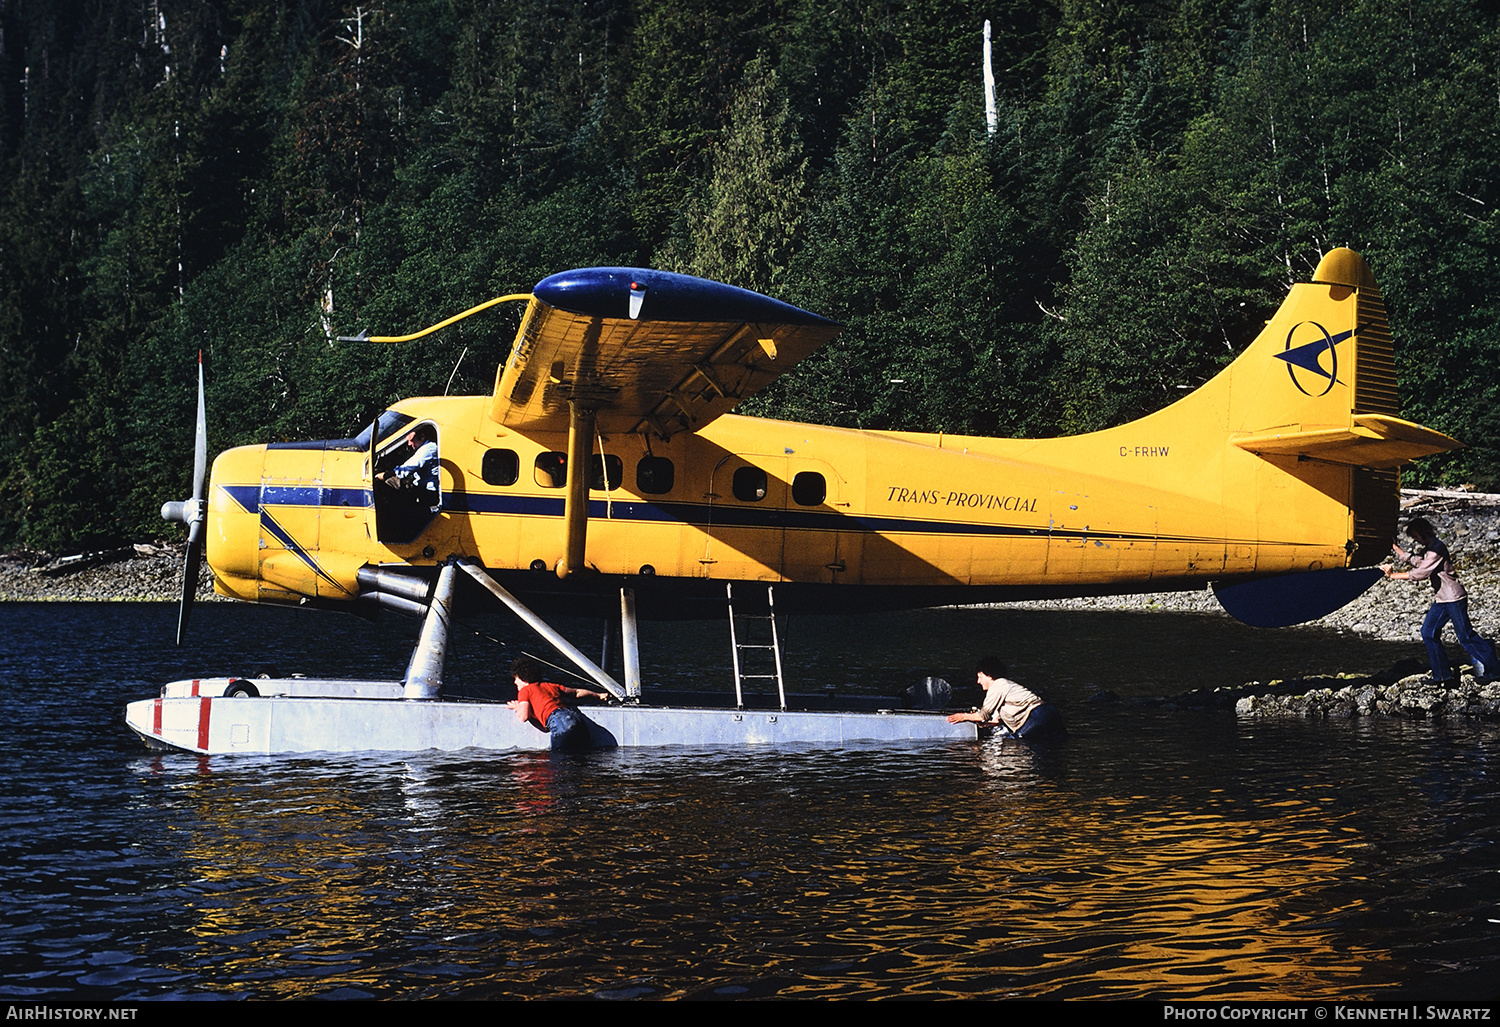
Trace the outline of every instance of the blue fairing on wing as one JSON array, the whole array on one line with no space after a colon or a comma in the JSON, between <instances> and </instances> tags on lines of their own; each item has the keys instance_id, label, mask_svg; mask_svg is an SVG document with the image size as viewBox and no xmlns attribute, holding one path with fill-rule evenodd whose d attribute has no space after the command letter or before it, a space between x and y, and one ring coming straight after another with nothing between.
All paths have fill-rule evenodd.
<instances>
[{"instance_id":1,"label":"blue fairing on wing","mask_svg":"<svg viewBox=\"0 0 1500 1027\"><path fill-rule=\"evenodd\" d=\"M1216 598L1225 611L1244 623L1258 627L1283 627L1318 619L1346 605L1384 576L1376 567L1355 570L1334 569L1285 575L1236 584L1213 586Z\"/></svg>"},{"instance_id":2,"label":"blue fairing on wing","mask_svg":"<svg viewBox=\"0 0 1500 1027\"><path fill-rule=\"evenodd\" d=\"M551 306L571 313L608 318L629 319L629 298L633 282L646 290L639 319L655 321L728 323L747 322L837 326L835 322L763 295L740 288L700 278L656 270L614 267L580 269L552 275L536 285L534 296Z\"/></svg>"}]
</instances>

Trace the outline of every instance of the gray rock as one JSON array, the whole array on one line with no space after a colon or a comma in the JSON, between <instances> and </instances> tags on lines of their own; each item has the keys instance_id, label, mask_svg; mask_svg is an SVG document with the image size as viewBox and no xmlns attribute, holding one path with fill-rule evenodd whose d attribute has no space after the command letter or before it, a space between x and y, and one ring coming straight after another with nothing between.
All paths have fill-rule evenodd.
<instances>
[{"instance_id":1,"label":"gray rock","mask_svg":"<svg viewBox=\"0 0 1500 1027\"><path fill-rule=\"evenodd\" d=\"M177 601L180 597L180 577L185 556L185 543L140 544L112 551L78 554L56 559L52 554L24 550L0 554L0 601ZM201 565L197 596L201 600L214 599L211 575L205 562Z\"/></svg>"}]
</instances>

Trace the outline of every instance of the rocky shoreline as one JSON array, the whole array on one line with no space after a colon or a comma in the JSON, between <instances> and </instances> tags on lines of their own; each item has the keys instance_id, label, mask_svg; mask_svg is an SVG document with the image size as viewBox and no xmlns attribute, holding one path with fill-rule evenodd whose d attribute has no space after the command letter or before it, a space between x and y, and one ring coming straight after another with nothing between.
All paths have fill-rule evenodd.
<instances>
[{"instance_id":1,"label":"rocky shoreline","mask_svg":"<svg viewBox=\"0 0 1500 1027\"><path fill-rule=\"evenodd\" d=\"M1163 707L1178 709L1233 709L1237 716L1262 719L1315 718L1342 719L1375 716L1396 716L1414 719L1449 717L1500 718L1500 681L1477 680L1470 665L1459 666L1456 679L1449 687L1431 682L1425 656L1402 659L1390 669L1371 675L1338 674L1269 682L1251 682L1244 686L1191 691L1166 699L1146 701Z\"/></svg>"},{"instance_id":2,"label":"rocky shoreline","mask_svg":"<svg viewBox=\"0 0 1500 1027\"><path fill-rule=\"evenodd\" d=\"M20 550L0 554L0 602L33 601L178 601L181 594L181 579L187 543L139 543L132 546L57 557L43 552ZM215 601L210 573L205 563L200 569L197 599Z\"/></svg>"},{"instance_id":3,"label":"rocky shoreline","mask_svg":"<svg viewBox=\"0 0 1500 1027\"><path fill-rule=\"evenodd\" d=\"M1466 673L1456 688L1443 689L1427 684L1423 660L1404 661L1384 674L1357 678L1317 678L1261 685L1257 682L1207 695L1192 693L1165 701L1176 705L1234 707L1241 716L1479 715L1500 717L1500 684L1481 685ZM178 601L185 543L151 543L60 558L46 553L23 551L0 554L0 601ZM1450 548L1469 597L1471 620L1488 638L1500 631L1500 495L1461 492L1403 490L1402 517L1426 516ZM1389 641L1420 642L1420 623L1430 600L1430 590L1422 583L1380 581L1352 603L1312 625ZM1224 616L1210 590L1028 602L1015 605L1033 608L1191 612ZM200 573L198 599L213 601L212 580L205 565Z\"/></svg>"},{"instance_id":4,"label":"rocky shoreline","mask_svg":"<svg viewBox=\"0 0 1500 1027\"><path fill-rule=\"evenodd\" d=\"M1314 688L1304 692L1254 694L1243 696L1236 701L1235 710L1238 716L1266 718L1311 717L1405 716L1418 718L1451 716L1493 718L1500 715L1500 682L1481 683L1472 676L1471 668L1465 668L1454 687L1445 687L1431 683L1426 673L1418 673L1387 684L1373 677L1338 687Z\"/></svg>"}]
</instances>

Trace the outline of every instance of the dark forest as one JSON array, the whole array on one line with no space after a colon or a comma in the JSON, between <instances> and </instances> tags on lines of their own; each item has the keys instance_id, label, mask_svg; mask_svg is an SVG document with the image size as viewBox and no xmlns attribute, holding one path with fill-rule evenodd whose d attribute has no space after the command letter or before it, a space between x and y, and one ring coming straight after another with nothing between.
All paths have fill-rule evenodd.
<instances>
[{"instance_id":1,"label":"dark forest","mask_svg":"<svg viewBox=\"0 0 1500 1027\"><path fill-rule=\"evenodd\" d=\"M336 335L406 333L572 266L643 265L694 273L767 293L846 323L846 333L754 400L752 413L860 427L1039 437L1105 428L1164 406L1224 367L1329 248L1347 244L1365 255L1383 289L1396 343L1403 415L1458 437L1470 447L1408 468L1405 482L1500 488L1500 247L1500 12L1476 1L1114 0L744 0L733 5L664 0L390 0L362 5L299 0L0 0L0 545L75 549L172 535L156 512L190 477L196 354L205 355L211 446L350 435L401 396L489 391L516 327L511 307L402 348L335 342ZM991 21L998 110L992 131L983 106L982 27Z\"/></svg>"}]
</instances>

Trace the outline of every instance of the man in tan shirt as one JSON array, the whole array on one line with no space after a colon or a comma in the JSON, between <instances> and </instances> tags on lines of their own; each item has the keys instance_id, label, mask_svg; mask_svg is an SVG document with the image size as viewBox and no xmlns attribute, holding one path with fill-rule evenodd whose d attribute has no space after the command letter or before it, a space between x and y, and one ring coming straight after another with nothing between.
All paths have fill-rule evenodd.
<instances>
[{"instance_id":1,"label":"man in tan shirt","mask_svg":"<svg viewBox=\"0 0 1500 1027\"><path fill-rule=\"evenodd\" d=\"M981 708L968 712L950 714L947 719L951 724L969 721L991 726L1002 725L1017 737L1032 738L1047 735L1058 737L1065 734L1062 718L1056 709L1025 687L1005 677L1007 667L996 658L988 657L979 661L976 671L977 683L987 691Z\"/></svg>"}]
</instances>

